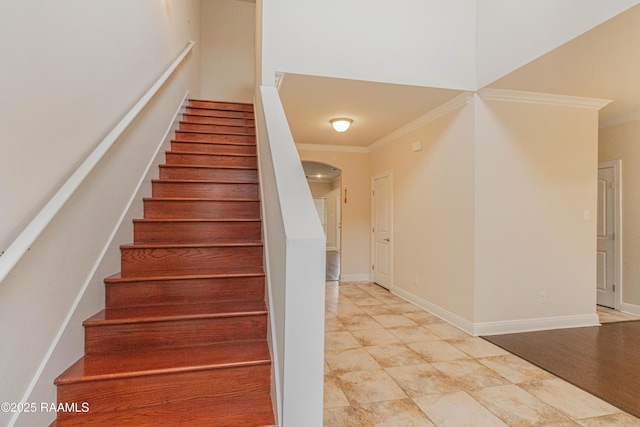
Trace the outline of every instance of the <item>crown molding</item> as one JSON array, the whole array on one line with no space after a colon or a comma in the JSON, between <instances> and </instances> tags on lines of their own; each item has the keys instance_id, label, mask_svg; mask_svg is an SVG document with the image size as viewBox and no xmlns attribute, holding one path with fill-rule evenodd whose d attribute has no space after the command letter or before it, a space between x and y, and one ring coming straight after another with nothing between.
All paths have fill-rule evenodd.
<instances>
[{"instance_id":1,"label":"crown molding","mask_svg":"<svg viewBox=\"0 0 640 427\"><path fill-rule=\"evenodd\" d=\"M571 107L578 108L599 110L613 101L610 100L553 94L499 89L486 88L478 91L479 96L486 101L502 101L552 105Z\"/></svg>"},{"instance_id":2,"label":"crown molding","mask_svg":"<svg viewBox=\"0 0 640 427\"><path fill-rule=\"evenodd\" d=\"M464 92L447 102L434 109L413 121L396 130L368 146L368 150L372 152L393 141L404 135L409 133L450 112L463 106L468 104L473 99L473 92Z\"/></svg>"},{"instance_id":3,"label":"crown molding","mask_svg":"<svg viewBox=\"0 0 640 427\"><path fill-rule=\"evenodd\" d=\"M624 115L601 121L598 128L604 128L619 125L630 122L640 120L640 111L635 111Z\"/></svg>"},{"instance_id":4,"label":"crown molding","mask_svg":"<svg viewBox=\"0 0 640 427\"><path fill-rule=\"evenodd\" d=\"M370 151L368 147L352 146L326 145L318 144L296 144L296 148L299 150L316 151L342 152L363 153L369 153Z\"/></svg>"}]
</instances>

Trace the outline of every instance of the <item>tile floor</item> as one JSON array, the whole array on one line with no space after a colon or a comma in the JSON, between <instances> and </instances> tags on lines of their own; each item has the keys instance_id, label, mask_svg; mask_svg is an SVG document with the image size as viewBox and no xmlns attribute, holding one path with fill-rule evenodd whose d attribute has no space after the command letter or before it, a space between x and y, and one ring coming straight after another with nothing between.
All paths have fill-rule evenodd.
<instances>
[{"instance_id":1,"label":"tile floor","mask_svg":"<svg viewBox=\"0 0 640 427\"><path fill-rule=\"evenodd\" d=\"M342 283L326 282L324 426L340 427L385 426L393 427L436 426L440 427L543 426L553 427L640 426L640 420L477 337L472 337L380 287L368 282Z\"/></svg>"}]
</instances>

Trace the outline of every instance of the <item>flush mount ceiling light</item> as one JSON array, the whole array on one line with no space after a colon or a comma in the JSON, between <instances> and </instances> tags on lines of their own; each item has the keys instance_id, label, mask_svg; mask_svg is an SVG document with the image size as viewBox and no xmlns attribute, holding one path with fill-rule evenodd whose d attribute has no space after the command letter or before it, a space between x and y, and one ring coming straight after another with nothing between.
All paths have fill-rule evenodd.
<instances>
[{"instance_id":1,"label":"flush mount ceiling light","mask_svg":"<svg viewBox=\"0 0 640 427\"><path fill-rule=\"evenodd\" d=\"M335 130L338 132L344 132L349 129L349 128L353 122L353 120L348 118L336 118L331 120L330 121L330 122Z\"/></svg>"}]
</instances>

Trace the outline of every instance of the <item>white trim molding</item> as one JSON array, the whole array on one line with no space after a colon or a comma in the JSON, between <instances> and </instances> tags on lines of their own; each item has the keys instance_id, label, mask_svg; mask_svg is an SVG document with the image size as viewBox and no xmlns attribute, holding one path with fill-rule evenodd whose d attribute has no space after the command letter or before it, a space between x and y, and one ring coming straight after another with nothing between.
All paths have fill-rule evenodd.
<instances>
[{"instance_id":1,"label":"white trim molding","mask_svg":"<svg viewBox=\"0 0 640 427\"><path fill-rule=\"evenodd\" d=\"M596 326L600 325L599 319L597 313L591 314L562 316L527 319L521 319L501 321L473 323L473 336L483 336L544 330L581 327Z\"/></svg>"},{"instance_id":2,"label":"white trim molding","mask_svg":"<svg viewBox=\"0 0 640 427\"><path fill-rule=\"evenodd\" d=\"M614 219L614 234L616 238L614 240L615 251L614 262L614 283L619 288L614 294L614 310L621 310L622 295L624 287L622 272L623 246L622 243L623 238L622 209L622 160L616 160L601 162L598 165L598 170L601 168L613 168L614 200L614 211L613 215Z\"/></svg>"},{"instance_id":3,"label":"white trim molding","mask_svg":"<svg viewBox=\"0 0 640 427\"><path fill-rule=\"evenodd\" d=\"M640 316L640 306L638 305L627 303L622 302L620 306L620 311L629 314Z\"/></svg>"},{"instance_id":4,"label":"white trim molding","mask_svg":"<svg viewBox=\"0 0 640 427\"><path fill-rule=\"evenodd\" d=\"M612 102L612 100L571 96L554 94L532 92L500 89L485 88L478 91L478 95L485 101L502 101L552 105L571 107L575 108L592 109L599 110L605 106Z\"/></svg>"},{"instance_id":5,"label":"white trim molding","mask_svg":"<svg viewBox=\"0 0 640 427\"><path fill-rule=\"evenodd\" d=\"M474 335L474 324L470 321L448 310L430 302L402 288L393 285L389 288L392 293L421 308L438 317L470 335Z\"/></svg>"},{"instance_id":6,"label":"white trim molding","mask_svg":"<svg viewBox=\"0 0 640 427\"><path fill-rule=\"evenodd\" d=\"M464 92L447 102L434 109L420 117L396 130L368 146L369 151L372 152L393 141L441 117L446 114L470 103L473 98L473 92Z\"/></svg>"},{"instance_id":7,"label":"white trim molding","mask_svg":"<svg viewBox=\"0 0 640 427\"><path fill-rule=\"evenodd\" d=\"M371 278L369 274L344 274L340 276L340 281L343 282L354 282L371 281Z\"/></svg>"}]
</instances>

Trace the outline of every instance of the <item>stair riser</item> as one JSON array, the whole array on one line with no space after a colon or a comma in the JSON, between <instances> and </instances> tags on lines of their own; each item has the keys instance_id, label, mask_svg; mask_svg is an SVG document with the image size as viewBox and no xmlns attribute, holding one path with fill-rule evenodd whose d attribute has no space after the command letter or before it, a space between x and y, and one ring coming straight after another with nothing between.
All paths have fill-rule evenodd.
<instances>
[{"instance_id":1,"label":"stair riser","mask_svg":"<svg viewBox=\"0 0 640 427\"><path fill-rule=\"evenodd\" d=\"M89 325L85 326L85 354L100 354L128 350L151 350L163 348L182 347L209 344L219 342L261 340L266 339L267 318L266 313L246 316L213 318L203 318L124 324L113 324Z\"/></svg>"},{"instance_id":2,"label":"stair riser","mask_svg":"<svg viewBox=\"0 0 640 427\"><path fill-rule=\"evenodd\" d=\"M143 222L134 222L134 241L136 244L153 243L181 244L198 243L206 243L221 239L225 241L236 241L240 242L244 240L258 241L261 240L261 224L258 220L251 222L186 222L182 223L170 222L153 223Z\"/></svg>"},{"instance_id":3,"label":"stair riser","mask_svg":"<svg viewBox=\"0 0 640 427\"><path fill-rule=\"evenodd\" d=\"M265 278L261 276L252 277L243 277L215 278L205 279L159 280L107 283L105 287L106 291L106 308L116 308L138 306L146 306L172 304L185 304L207 302L241 300L264 300L265 294Z\"/></svg>"},{"instance_id":4,"label":"stair riser","mask_svg":"<svg viewBox=\"0 0 640 427\"><path fill-rule=\"evenodd\" d=\"M175 132L175 140L194 142L230 143L249 144L255 144L256 140L256 137L252 135L233 135L215 134L199 133L183 131L179 130Z\"/></svg>"},{"instance_id":5,"label":"stair riser","mask_svg":"<svg viewBox=\"0 0 640 427\"><path fill-rule=\"evenodd\" d=\"M160 171L159 176L161 180L201 180L222 181L247 182L254 183L258 182L258 171L255 169L231 169L217 168L195 167L160 165Z\"/></svg>"},{"instance_id":6,"label":"stair riser","mask_svg":"<svg viewBox=\"0 0 640 427\"><path fill-rule=\"evenodd\" d=\"M204 182L184 182L154 181L152 184L152 193L153 197L158 197L205 198L224 198L241 199L245 200L250 199L257 199L259 196L259 188L257 183L226 183Z\"/></svg>"},{"instance_id":7,"label":"stair riser","mask_svg":"<svg viewBox=\"0 0 640 427\"><path fill-rule=\"evenodd\" d=\"M187 402L194 399L221 396L239 396L255 393L269 393L271 364L253 365L239 368L209 369L198 371L96 381L91 381L60 385L57 390L58 402L88 402L90 410L87 416L96 417L98 414L157 405L160 397L164 402ZM72 419L77 420L83 415L75 413L61 413L57 414L59 420Z\"/></svg>"},{"instance_id":8,"label":"stair riser","mask_svg":"<svg viewBox=\"0 0 640 427\"><path fill-rule=\"evenodd\" d=\"M262 266L263 260L263 251L262 246L239 246L237 247L186 247L164 248L141 248L129 247L121 249L121 277L166 276L170 276L182 274L216 274L222 272L228 272L232 268L240 274L245 269L251 267Z\"/></svg>"},{"instance_id":9,"label":"stair riser","mask_svg":"<svg viewBox=\"0 0 640 427\"><path fill-rule=\"evenodd\" d=\"M172 152L166 152L166 163L170 165L191 165L217 167L232 167L257 168L257 160L255 156L230 156L210 154L175 153Z\"/></svg>"},{"instance_id":10,"label":"stair riser","mask_svg":"<svg viewBox=\"0 0 640 427\"><path fill-rule=\"evenodd\" d=\"M221 125L199 124L180 122L180 130L187 131L199 132L208 133L216 133L238 135L255 135L255 128L251 127L247 127L229 126Z\"/></svg>"},{"instance_id":11,"label":"stair riser","mask_svg":"<svg viewBox=\"0 0 640 427\"><path fill-rule=\"evenodd\" d=\"M204 117L234 118L238 118L253 119L254 117L253 112L246 111L218 110L213 109L199 108L187 107L186 114Z\"/></svg>"},{"instance_id":12,"label":"stair riser","mask_svg":"<svg viewBox=\"0 0 640 427\"><path fill-rule=\"evenodd\" d=\"M188 123L209 124L217 125L234 126L245 126L254 127L255 123L253 119L245 118L219 117L212 117L199 115L189 114L183 114L183 121Z\"/></svg>"},{"instance_id":13,"label":"stair riser","mask_svg":"<svg viewBox=\"0 0 640 427\"><path fill-rule=\"evenodd\" d=\"M171 144L172 151L218 154L230 154L253 155L257 154L255 145L222 144L210 143L201 143L185 142L173 141Z\"/></svg>"},{"instance_id":14,"label":"stair riser","mask_svg":"<svg viewBox=\"0 0 640 427\"><path fill-rule=\"evenodd\" d=\"M253 112L253 104L246 104L230 103L214 101L196 100L191 100L188 106L195 108L199 108L214 109L228 111L234 111Z\"/></svg>"},{"instance_id":15,"label":"stair riser","mask_svg":"<svg viewBox=\"0 0 640 427\"><path fill-rule=\"evenodd\" d=\"M158 200L146 199L144 202L144 217L157 219L166 218L187 219L194 218L219 219L231 218L246 219L255 219L260 218L260 202L256 201L226 201L204 200Z\"/></svg>"}]
</instances>

